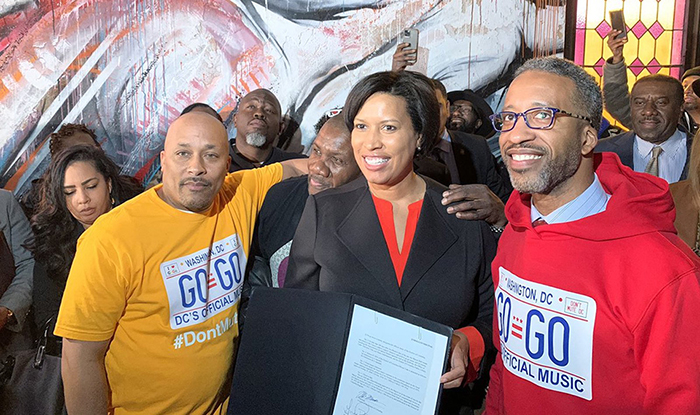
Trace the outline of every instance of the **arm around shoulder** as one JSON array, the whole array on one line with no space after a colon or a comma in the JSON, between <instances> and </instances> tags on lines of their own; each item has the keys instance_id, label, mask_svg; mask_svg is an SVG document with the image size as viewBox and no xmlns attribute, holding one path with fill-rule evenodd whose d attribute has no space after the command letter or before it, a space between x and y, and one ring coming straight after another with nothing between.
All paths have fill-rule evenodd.
<instances>
[{"instance_id":1,"label":"arm around shoulder","mask_svg":"<svg viewBox=\"0 0 700 415\"><path fill-rule=\"evenodd\" d=\"M308 173L308 158L300 158L298 159L291 159L280 162L283 168L283 180L290 178L309 174Z\"/></svg>"}]
</instances>

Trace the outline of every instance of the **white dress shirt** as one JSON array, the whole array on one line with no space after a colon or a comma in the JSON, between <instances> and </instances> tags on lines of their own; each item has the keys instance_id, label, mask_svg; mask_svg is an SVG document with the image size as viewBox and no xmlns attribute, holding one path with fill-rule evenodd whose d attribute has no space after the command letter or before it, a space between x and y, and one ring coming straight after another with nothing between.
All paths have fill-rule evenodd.
<instances>
[{"instance_id":1,"label":"white dress shirt","mask_svg":"<svg viewBox=\"0 0 700 415\"><path fill-rule=\"evenodd\" d=\"M657 144L664 150L659 156L659 177L663 178L669 183L673 183L679 181L687 160L687 155L686 134L677 129L673 135L663 143ZM633 153L634 170L638 172L644 172L652 156L652 149L656 145L642 139L635 135L635 139Z\"/></svg>"}]
</instances>

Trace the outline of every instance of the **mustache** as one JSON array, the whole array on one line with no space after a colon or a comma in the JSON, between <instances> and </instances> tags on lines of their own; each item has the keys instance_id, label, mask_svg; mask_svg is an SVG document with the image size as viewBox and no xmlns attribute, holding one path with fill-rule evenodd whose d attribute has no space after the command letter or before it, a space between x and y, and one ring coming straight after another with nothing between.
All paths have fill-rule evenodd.
<instances>
[{"instance_id":1,"label":"mustache","mask_svg":"<svg viewBox=\"0 0 700 415\"><path fill-rule=\"evenodd\" d=\"M529 149L534 150L540 152L544 154L547 154L548 152L546 148L529 144L525 143L523 144L513 144L501 150L503 154L507 154L510 150L517 149Z\"/></svg>"},{"instance_id":2,"label":"mustache","mask_svg":"<svg viewBox=\"0 0 700 415\"><path fill-rule=\"evenodd\" d=\"M313 175L309 174L309 180L313 180L318 183L322 185L327 187L331 187L331 183L324 177L316 175Z\"/></svg>"},{"instance_id":3,"label":"mustache","mask_svg":"<svg viewBox=\"0 0 700 415\"><path fill-rule=\"evenodd\" d=\"M185 179L180 181L179 183L180 187L184 186L191 183L202 184L206 186L211 186L212 184L211 182L205 179L199 178L188 178L190 179Z\"/></svg>"}]
</instances>

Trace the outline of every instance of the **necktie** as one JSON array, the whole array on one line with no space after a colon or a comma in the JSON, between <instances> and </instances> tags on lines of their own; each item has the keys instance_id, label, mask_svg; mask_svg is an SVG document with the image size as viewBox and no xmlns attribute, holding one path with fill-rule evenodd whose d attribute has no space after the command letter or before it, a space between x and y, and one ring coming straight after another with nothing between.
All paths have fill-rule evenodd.
<instances>
[{"instance_id":1,"label":"necktie","mask_svg":"<svg viewBox=\"0 0 700 415\"><path fill-rule=\"evenodd\" d=\"M654 146L652 150L652 155L651 159L647 165L644 172L659 177L659 155L663 152L663 148L659 146Z\"/></svg>"},{"instance_id":2,"label":"necktie","mask_svg":"<svg viewBox=\"0 0 700 415\"><path fill-rule=\"evenodd\" d=\"M533 227L533 228L537 227L541 225L546 225L547 223L544 219L540 217L532 223Z\"/></svg>"}]
</instances>

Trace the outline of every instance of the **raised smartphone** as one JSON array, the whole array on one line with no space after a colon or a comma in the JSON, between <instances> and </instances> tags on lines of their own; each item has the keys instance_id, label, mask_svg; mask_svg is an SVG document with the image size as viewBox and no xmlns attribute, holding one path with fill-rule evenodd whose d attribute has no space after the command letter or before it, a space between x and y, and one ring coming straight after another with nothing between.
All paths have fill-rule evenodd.
<instances>
[{"instance_id":1,"label":"raised smartphone","mask_svg":"<svg viewBox=\"0 0 700 415\"><path fill-rule=\"evenodd\" d=\"M623 10L615 10L609 12L611 23L613 29L621 31L621 33L617 35L618 39L627 37L627 30L623 14Z\"/></svg>"},{"instance_id":2,"label":"raised smartphone","mask_svg":"<svg viewBox=\"0 0 700 415\"><path fill-rule=\"evenodd\" d=\"M401 34L399 43L407 43L410 45L405 49L413 49L418 50L419 30L412 28L403 30Z\"/></svg>"}]
</instances>

